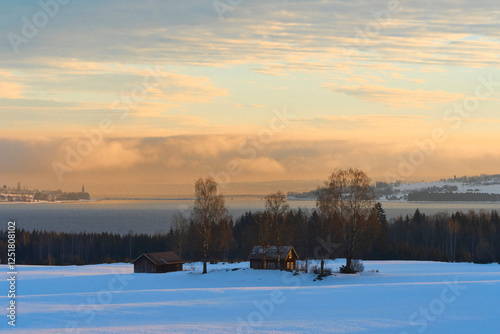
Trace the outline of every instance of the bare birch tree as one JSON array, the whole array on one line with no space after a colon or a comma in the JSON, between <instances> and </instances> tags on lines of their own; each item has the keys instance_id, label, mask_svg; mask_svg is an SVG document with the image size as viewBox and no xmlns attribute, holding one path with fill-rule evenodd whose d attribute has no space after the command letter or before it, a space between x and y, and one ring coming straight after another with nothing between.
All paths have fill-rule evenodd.
<instances>
[{"instance_id":1,"label":"bare birch tree","mask_svg":"<svg viewBox=\"0 0 500 334\"><path fill-rule=\"evenodd\" d=\"M258 232L258 238L263 250L263 269L267 269L267 250L270 244L273 227L271 224L271 221L267 212L263 212L254 216L255 223L256 223L259 229Z\"/></svg>"},{"instance_id":2,"label":"bare birch tree","mask_svg":"<svg viewBox=\"0 0 500 334\"><path fill-rule=\"evenodd\" d=\"M175 212L172 218L172 223L173 227L174 227L177 246L177 250L179 257L183 258L183 247L184 241L186 237L188 228L188 220L181 211L177 211L179 212Z\"/></svg>"},{"instance_id":3,"label":"bare birch tree","mask_svg":"<svg viewBox=\"0 0 500 334\"><path fill-rule=\"evenodd\" d=\"M276 240L277 252L278 264L278 268L282 267L281 266L281 258L280 249L282 245L283 238L283 234L286 228L285 214L289 208L287 201L286 195L280 191L267 195L265 205L266 211L270 224L272 230Z\"/></svg>"},{"instance_id":4,"label":"bare birch tree","mask_svg":"<svg viewBox=\"0 0 500 334\"><path fill-rule=\"evenodd\" d=\"M371 223L370 218L370 213L373 206L374 197L368 176L362 170L350 168L345 170L338 169L333 172L325 183L324 187L320 189L317 201L317 206L324 217L333 224L333 229L344 249L344 254L346 258L345 272L354 272L352 261L353 257L359 249L359 247L370 232Z\"/></svg>"},{"instance_id":5,"label":"bare birch tree","mask_svg":"<svg viewBox=\"0 0 500 334\"><path fill-rule=\"evenodd\" d=\"M195 203L193 209L193 219L202 238L203 242L202 246L203 256L203 274L207 273L207 260L209 245L212 239L212 230L215 225L227 216L227 211L224 199L222 195L217 193L217 184L211 176L205 179L201 178L196 181L195 188Z\"/></svg>"}]
</instances>

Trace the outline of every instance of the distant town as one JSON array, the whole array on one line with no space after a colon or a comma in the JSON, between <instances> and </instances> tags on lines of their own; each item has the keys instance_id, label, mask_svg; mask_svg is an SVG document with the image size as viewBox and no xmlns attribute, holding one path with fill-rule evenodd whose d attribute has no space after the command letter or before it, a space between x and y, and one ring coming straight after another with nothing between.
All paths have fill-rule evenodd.
<instances>
[{"instance_id":1,"label":"distant town","mask_svg":"<svg viewBox=\"0 0 500 334\"><path fill-rule=\"evenodd\" d=\"M37 189L31 190L21 186L19 181L16 188L4 185L0 189L0 202L48 202L67 201L90 200L90 195L85 190L84 184L80 192L64 192L61 190L39 190Z\"/></svg>"}]
</instances>

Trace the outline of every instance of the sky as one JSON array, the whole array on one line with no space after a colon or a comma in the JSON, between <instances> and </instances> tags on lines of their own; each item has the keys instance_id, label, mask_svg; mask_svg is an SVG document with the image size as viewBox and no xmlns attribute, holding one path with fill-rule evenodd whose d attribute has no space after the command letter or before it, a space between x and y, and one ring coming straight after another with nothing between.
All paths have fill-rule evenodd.
<instances>
[{"instance_id":1,"label":"sky","mask_svg":"<svg viewBox=\"0 0 500 334\"><path fill-rule=\"evenodd\" d=\"M29 188L79 190L83 182L92 196L188 194L199 177L213 176L226 193L264 192L312 189L336 168L356 167L365 171L373 181L427 181L456 176L499 173L500 77L499 63L500 5L497 1L381 1L377 0L289 1L209 0L81 1L59 0L25 1L3 0L0 6L0 183L13 187L19 182Z\"/></svg>"}]
</instances>

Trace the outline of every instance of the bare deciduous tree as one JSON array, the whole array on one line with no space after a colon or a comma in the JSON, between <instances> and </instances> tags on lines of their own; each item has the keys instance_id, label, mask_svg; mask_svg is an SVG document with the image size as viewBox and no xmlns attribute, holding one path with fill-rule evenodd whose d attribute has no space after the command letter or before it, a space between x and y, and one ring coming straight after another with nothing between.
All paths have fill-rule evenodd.
<instances>
[{"instance_id":1,"label":"bare deciduous tree","mask_svg":"<svg viewBox=\"0 0 500 334\"><path fill-rule=\"evenodd\" d=\"M283 238L283 234L286 227L285 214L289 207L287 203L287 199L285 194L280 191L266 196L265 206L267 215L269 220L269 224L274 235L276 240L277 251L278 261L278 269L281 265L280 253L280 249L282 245Z\"/></svg>"},{"instance_id":2,"label":"bare deciduous tree","mask_svg":"<svg viewBox=\"0 0 500 334\"><path fill-rule=\"evenodd\" d=\"M182 212L179 211L174 213L172 217L172 224L175 231L175 235L177 246L177 250L179 257L183 258L183 249L182 251L184 241L186 237L188 229L188 220L184 215Z\"/></svg>"},{"instance_id":3,"label":"bare deciduous tree","mask_svg":"<svg viewBox=\"0 0 500 334\"><path fill-rule=\"evenodd\" d=\"M353 272L352 261L354 254L359 250L358 248L370 232L371 225L370 214L373 204L374 197L368 176L362 170L350 168L345 170L338 169L333 172L318 193L317 206L323 216L331 223L335 235L343 246L346 259L346 265L344 269L347 272Z\"/></svg>"},{"instance_id":4,"label":"bare deciduous tree","mask_svg":"<svg viewBox=\"0 0 500 334\"><path fill-rule=\"evenodd\" d=\"M219 222L217 228L217 232L218 236L216 242L219 246L219 250L222 256L222 260L227 261L229 257L229 251L231 247L234 243L233 232L233 223L232 219L229 215L225 215Z\"/></svg>"},{"instance_id":5,"label":"bare deciduous tree","mask_svg":"<svg viewBox=\"0 0 500 334\"><path fill-rule=\"evenodd\" d=\"M192 213L193 213L193 219L202 238L203 242L202 248L203 254L203 273L207 273L207 259L209 244L212 238L211 233L214 226L228 215L224 199L222 195L217 193L217 184L211 176L205 179L201 178L196 181L195 188L195 201Z\"/></svg>"},{"instance_id":6,"label":"bare deciduous tree","mask_svg":"<svg viewBox=\"0 0 500 334\"><path fill-rule=\"evenodd\" d=\"M316 205L318 209L320 217L319 222L319 237L315 240L323 244L315 248L314 256L321 259L320 270L320 275L324 275L324 267L325 259L332 258L335 249L329 246L324 247L325 240L327 240L328 244L331 239L333 230L333 223L334 215L333 207L330 203L333 201L331 192L328 191L327 187L317 189L317 201ZM339 239L336 234L335 240Z\"/></svg>"},{"instance_id":7,"label":"bare deciduous tree","mask_svg":"<svg viewBox=\"0 0 500 334\"><path fill-rule=\"evenodd\" d=\"M457 245L457 236L460 230L460 225L458 221L456 219L450 218L448 221L448 233L447 242L449 246L447 250L448 258L451 261L455 262L455 257Z\"/></svg>"},{"instance_id":8,"label":"bare deciduous tree","mask_svg":"<svg viewBox=\"0 0 500 334\"><path fill-rule=\"evenodd\" d=\"M269 246L271 240L272 230L273 228L267 212L264 212L254 216L255 223L256 223L259 229L258 232L258 238L261 245L263 249L263 269L267 269L267 249Z\"/></svg>"}]
</instances>

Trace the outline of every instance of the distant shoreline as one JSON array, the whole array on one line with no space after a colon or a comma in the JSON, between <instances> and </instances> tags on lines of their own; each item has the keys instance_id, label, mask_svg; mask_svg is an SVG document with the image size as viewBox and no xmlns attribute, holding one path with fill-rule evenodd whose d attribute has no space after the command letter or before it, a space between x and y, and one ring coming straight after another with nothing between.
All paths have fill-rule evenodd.
<instances>
[{"instance_id":1,"label":"distant shoreline","mask_svg":"<svg viewBox=\"0 0 500 334\"><path fill-rule=\"evenodd\" d=\"M143 198L139 197L130 198L122 197L104 197L102 198L95 198L88 200L73 200L51 201L37 201L31 202L13 201L9 202L5 201L0 202L0 205L18 204L37 204L41 205L46 204L64 204L87 203L92 203L110 201L194 201L195 197L153 197L151 198L147 197ZM500 201L409 201L380 199L373 202L388 203L411 204L500 204ZM224 197L228 203L233 199L252 199L257 201L264 200L265 196L251 195L237 195L229 196L224 196ZM306 202L313 202L317 199L309 198L288 198L288 202L297 202L301 201Z\"/></svg>"},{"instance_id":2,"label":"distant shoreline","mask_svg":"<svg viewBox=\"0 0 500 334\"><path fill-rule=\"evenodd\" d=\"M29 202L19 201L2 201L1 200L0 205L13 204L56 204L75 203L95 202L98 200L92 199L90 200L72 200L52 201L33 201Z\"/></svg>"}]
</instances>

